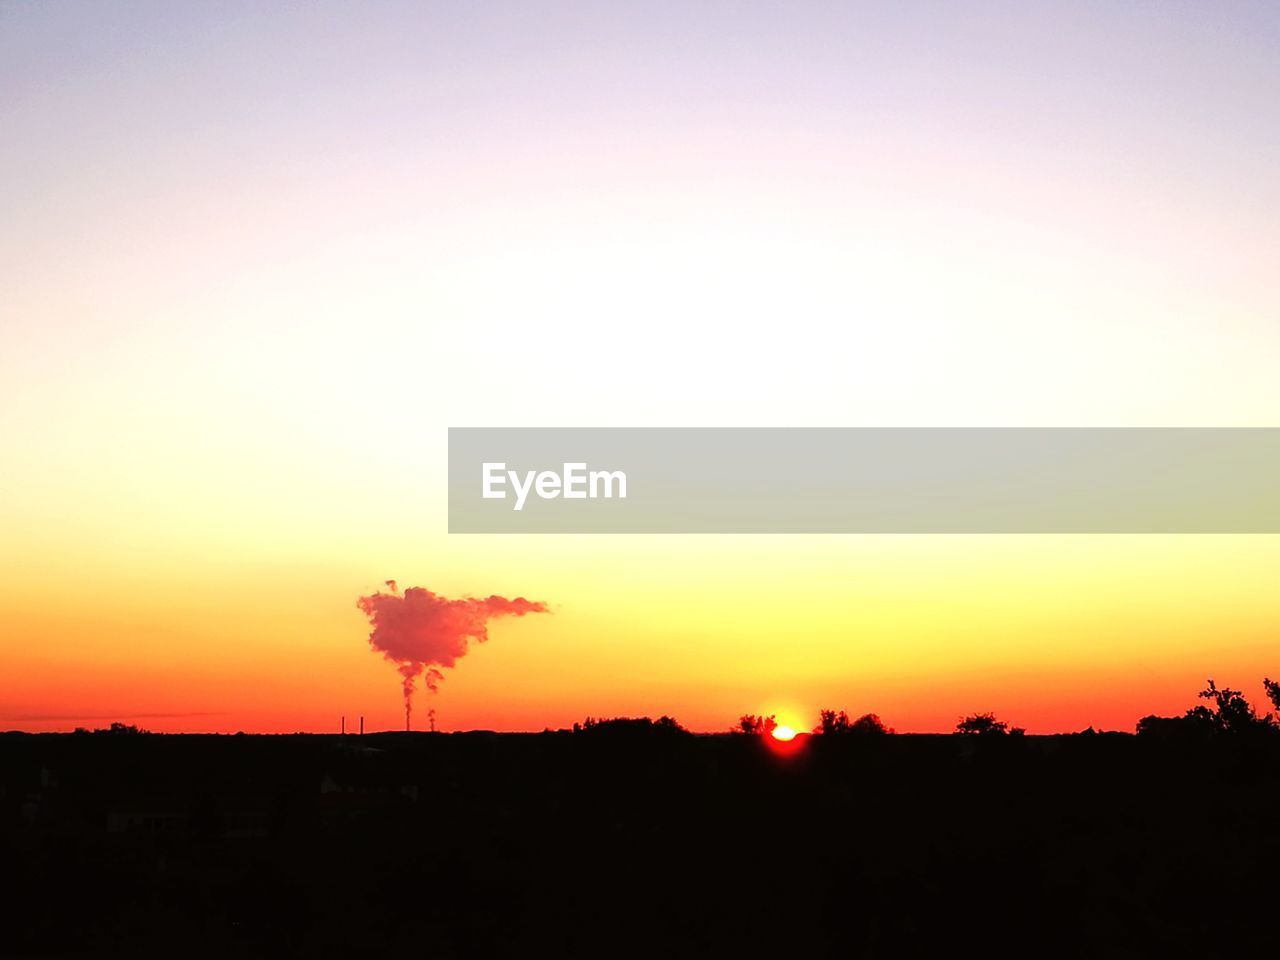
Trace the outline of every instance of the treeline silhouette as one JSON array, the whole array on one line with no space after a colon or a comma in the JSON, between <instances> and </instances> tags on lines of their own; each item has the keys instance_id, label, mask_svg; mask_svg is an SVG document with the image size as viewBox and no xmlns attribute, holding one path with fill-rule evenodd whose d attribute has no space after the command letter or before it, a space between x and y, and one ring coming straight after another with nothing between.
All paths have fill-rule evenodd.
<instances>
[{"instance_id":1,"label":"treeline silhouette","mask_svg":"<svg viewBox=\"0 0 1280 960\"><path fill-rule=\"evenodd\" d=\"M1179 717L1146 716L1139 721L1136 728L1138 734L1171 736L1213 733L1280 733L1280 716L1271 713L1259 714L1245 698L1242 691L1226 687L1218 688L1214 679L1208 679L1206 688L1198 693L1198 698L1209 700L1209 705L1199 704ZM894 734L875 713L867 713L853 720L846 711L823 708L819 712L819 721L812 733L818 735L865 734ZM956 734L1025 736L1026 729L1010 725L989 711L963 716L953 729ZM770 736L778 726L776 715L744 714L732 730L735 734ZM1266 696L1280 714L1280 682L1265 678L1263 684ZM660 722L679 725L669 717L663 717Z\"/></svg>"},{"instance_id":2,"label":"treeline silhouette","mask_svg":"<svg viewBox=\"0 0 1280 960\"><path fill-rule=\"evenodd\" d=\"M1090 958L1270 955L1275 945L1274 889L1280 854L1280 723L1252 707L1241 692L1209 682L1196 706L1178 717L1144 718L1136 733L1025 734L990 713L973 713L946 734L895 734L873 714L825 708L795 749L776 749L767 716L745 716L732 732L695 735L671 718L590 718L568 729L532 734L156 735L126 724L72 734L0 734L0 956L116 955L326 957L412 955L446 958L528 956L578 957L781 956L895 958L963 955ZM1277 684L1264 687L1278 712Z\"/></svg>"},{"instance_id":3,"label":"treeline silhouette","mask_svg":"<svg viewBox=\"0 0 1280 960\"><path fill-rule=\"evenodd\" d=\"M1196 697L1209 701L1209 705L1199 704L1177 717L1144 716L1137 724L1136 733L1168 735L1179 732L1280 732L1280 681L1263 678L1263 689L1277 713L1259 714L1240 691L1227 687L1219 688L1211 677ZM663 715L656 719L648 717L587 717L571 726L574 733L591 732L617 734L688 733L687 729L671 716ZM812 733L817 735L862 734L894 734L894 730L886 726L877 714L867 713L853 720L845 710L822 708ZM973 735L1025 735L1025 729L1010 725L989 711L962 716L954 728L955 733ZM743 714L731 733L764 736L771 735L778 726L776 715ZM78 726L73 734L91 733L117 735L149 733L135 725L112 721L109 727L91 731Z\"/></svg>"}]
</instances>

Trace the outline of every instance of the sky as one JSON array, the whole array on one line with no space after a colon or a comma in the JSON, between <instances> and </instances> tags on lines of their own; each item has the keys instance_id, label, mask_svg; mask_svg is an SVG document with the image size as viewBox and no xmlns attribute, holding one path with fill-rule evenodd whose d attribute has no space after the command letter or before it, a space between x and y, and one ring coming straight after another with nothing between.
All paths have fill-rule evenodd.
<instances>
[{"instance_id":1,"label":"sky","mask_svg":"<svg viewBox=\"0 0 1280 960\"><path fill-rule=\"evenodd\" d=\"M373 651L357 600L392 578L449 597L521 596L548 604L549 614L496 621L429 697L443 729L543 729L598 715L670 713L697 730L726 729L742 713L770 712L805 729L822 706L877 713L898 730L948 730L962 713L988 709L1031 731L1132 727L1143 714L1185 710L1209 675L1261 701L1261 677L1280 674L1279 540L1266 536L451 536L446 533L446 428L460 426L1276 426L1280 416L1280 58L1280 7L1261 3L729 3L37 4L0 1L0 729L54 730L132 720L155 730L329 730L362 714L371 730L402 724L400 676Z\"/></svg>"}]
</instances>

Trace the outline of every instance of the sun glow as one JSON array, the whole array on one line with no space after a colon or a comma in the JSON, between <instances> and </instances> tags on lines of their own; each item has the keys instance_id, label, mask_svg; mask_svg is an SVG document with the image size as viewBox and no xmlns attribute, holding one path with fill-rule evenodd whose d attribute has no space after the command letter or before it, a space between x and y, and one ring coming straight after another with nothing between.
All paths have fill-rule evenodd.
<instances>
[{"instance_id":1,"label":"sun glow","mask_svg":"<svg viewBox=\"0 0 1280 960\"><path fill-rule=\"evenodd\" d=\"M778 725L771 732L774 739L785 742L793 740L796 735L796 731L792 727L785 725Z\"/></svg>"}]
</instances>

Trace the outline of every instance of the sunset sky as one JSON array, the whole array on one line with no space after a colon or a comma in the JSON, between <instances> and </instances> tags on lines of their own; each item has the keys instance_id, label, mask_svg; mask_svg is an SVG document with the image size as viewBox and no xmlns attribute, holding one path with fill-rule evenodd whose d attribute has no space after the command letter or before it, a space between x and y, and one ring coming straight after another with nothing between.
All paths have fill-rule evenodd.
<instances>
[{"instance_id":1,"label":"sunset sky","mask_svg":"<svg viewBox=\"0 0 1280 960\"><path fill-rule=\"evenodd\" d=\"M450 597L499 595L547 602L551 614L498 621L417 710L435 707L442 729L543 729L598 715L670 713L695 730L724 730L743 712L767 712L807 729L821 706L876 713L899 731L951 729L960 713L989 709L1032 732L1132 726L1142 714L1185 710L1208 675L1261 701L1261 677L1280 675L1280 537L1264 536L450 536L446 532L446 429L451 426L1280 426L1280 8L1273 4L447 3L207 5L0 2L0 729L60 730L124 720L165 731L329 731L363 713L370 730L403 725L399 675L372 650L358 600L391 578Z\"/></svg>"}]
</instances>

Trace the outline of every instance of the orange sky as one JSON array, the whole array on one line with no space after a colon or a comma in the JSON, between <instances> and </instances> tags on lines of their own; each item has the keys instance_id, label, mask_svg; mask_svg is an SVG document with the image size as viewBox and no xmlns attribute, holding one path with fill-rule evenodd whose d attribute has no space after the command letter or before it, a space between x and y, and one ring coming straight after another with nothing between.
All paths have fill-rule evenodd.
<instances>
[{"instance_id":1,"label":"orange sky","mask_svg":"<svg viewBox=\"0 0 1280 960\"><path fill-rule=\"evenodd\" d=\"M548 600L552 615L493 621L488 644L470 649L434 695L418 694L416 718L434 706L442 728L542 729L594 715L671 713L695 729L726 729L741 712L775 712L800 729L811 726L821 705L877 713L898 730L947 730L962 712L991 709L1034 732L1097 727L1128 729L1145 713L1184 710L1208 674L1260 697L1261 676L1276 670L1274 634L1280 603L1267 585L1280 548L1271 537L853 537L473 538L452 549L449 569L425 570L400 582L429 584L446 595L502 593ZM119 557L54 556L5 571L6 670L0 680L8 727L60 730L119 717L161 730L324 730L363 713L370 730L402 725L399 677L367 644L368 625L354 604L358 594L382 587L339 562L260 558L250 563L196 550L185 557L153 557L140 571L124 572Z\"/></svg>"}]
</instances>

